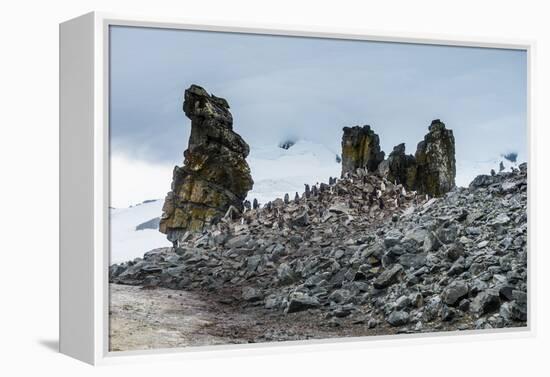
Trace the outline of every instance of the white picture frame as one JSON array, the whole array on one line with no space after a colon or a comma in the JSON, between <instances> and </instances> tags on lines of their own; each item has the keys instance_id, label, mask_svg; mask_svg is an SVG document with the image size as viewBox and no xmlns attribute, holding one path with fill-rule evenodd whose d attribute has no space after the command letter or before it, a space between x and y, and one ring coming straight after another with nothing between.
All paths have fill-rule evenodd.
<instances>
[{"instance_id":1,"label":"white picture frame","mask_svg":"<svg viewBox=\"0 0 550 377\"><path fill-rule=\"evenodd\" d=\"M529 156L528 166L530 183L534 151L532 115L533 54L536 47L534 41L488 38L467 38L410 33L395 33L348 29L331 29L306 26L291 26L224 23L208 24L195 20L143 17L93 12L60 24L60 352L91 364L106 364L141 360L229 356L236 354L261 354L273 352L293 352L298 348L302 350L317 350L377 347L402 343L451 342L489 338L530 337L535 334L533 291L535 250L532 243L534 188L529 184L528 212L529 216L528 251L528 315L527 328L469 331L449 333L380 336L365 338L345 338L294 342L181 348L144 351L129 351L109 352L108 347L108 308L109 226L108 222L109 188L109 76L108 65L109 43L108 32L110 26L134 26L178 29L361 40L512 49L524 50L527 54L528 73L527 124Z\"/></svg>"}]
</instances>

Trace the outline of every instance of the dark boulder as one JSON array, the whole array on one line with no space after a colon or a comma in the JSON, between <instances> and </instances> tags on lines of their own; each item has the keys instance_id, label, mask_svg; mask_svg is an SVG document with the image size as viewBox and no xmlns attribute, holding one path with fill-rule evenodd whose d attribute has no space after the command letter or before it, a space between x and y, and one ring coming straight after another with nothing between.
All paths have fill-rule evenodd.
<instances>
[{"instance_id":1,"label":"dark boulder","mask_svg":"<svg viewBox=\"0 0 550 377\"><path fill-rule=\"evenodd\" d=\"M136 226L136 231L148 229L158 229L160 221L160 217L157 217L142 223Z\"/></svg>"},{"instance_id":2,"label":"dark boulder","mask_svg":"<svg viewBox=\"0 0 550 377\"><path fill-rule=\"evenodd\" d=\"M304 293L299 292L295 292L290 295L286 312L289 313L297 312L305 310L312 308L315 308L321 306L317 298L308 295Z\"/></svg>"},{"instance_id":3,"label":"dark boulder","mask_svg":"<svg viewBox=\"0 0 550 377\"><path fill-rule=\"evenodd\" d=\"M403 269L402 265L397 264L383 271L374 282L373 284L376 289L382 289L387 287L397 282L400 274Z\"/></svg>"},{"instance_id":4,"label":"dark boulder","mask_svg":"<svg viewBox=\"0 0 550 377\"><path fill-rule=\"evenodd\" d=\"M496 311L500 306L501 302L499 297L499 293L493 290L488 289L488 290L478 293L472 302L470 306L470 310L478 316Z\"/></svg>"},{"instance_id":5,"label":"dark boulder","mask_svg":"<svg viewBox=\"0 0 550 377\"><path fill-rule=\"evenodd\" d=\"M443 301L447 304L453 306L459 303L461 299L466 297L468 293L469 289L467 284L463 281L458 280L451 283L443 290L442 297Z\"/></svg>"},{"instance_id":6,"label":"dark boulder","mask_svg":"<svg viewBox=\"0 0 550 377\"><path fill-rule=\"evenodd\" d=\"M402 326L408 323L410 318L410 316L407 312L399 310L395 310L397 311L394 311L388 316L387 321L391 326Z\"/></svg>"},{"instance_id":7,"label":"dark boulder","mask_svg":"<svg viewBox=\"0 0 550 377\"><path fill-rule=\"evenodd\" d=\"M497 182L498 182L498 177L497 179L495 175L479 175L474 178L474 180L470 183L469 187L470 189L474 189L478 188L487 187Z\"/></svg>"}]
</instances>

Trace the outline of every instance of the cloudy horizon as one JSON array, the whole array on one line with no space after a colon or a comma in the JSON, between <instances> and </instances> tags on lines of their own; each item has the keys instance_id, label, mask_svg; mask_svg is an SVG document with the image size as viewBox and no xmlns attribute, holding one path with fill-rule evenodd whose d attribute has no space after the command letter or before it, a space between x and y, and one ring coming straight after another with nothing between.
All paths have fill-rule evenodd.
<instances>
[{"instance_id":1,"label":"cloudy horizon","mask_svg":"<svg viewBox=\"0 0 550 377\"><path fill-rule=\"evenodd\" d=\"M408 153L415 153L417 143L424 137L432 119L440 118L455 133L457 169L474 162L490 161L505 153L516 152L523 161L527 159L526 123L527 68L525 51L380 42L325 39L127 27L111 27L110 96L111 167L112 171L111 203L115 206L126 206L146 199L162 197L169 189L173 165L182 165L191 125L181 110L184 90L194 83L229 102L234 119L234 129L254 148L277 144L289 138L308 140L339 152L343 126L369 124L379 134L382 148L388 154L398 143L405 142Z\"/></svg>"}]
</instances>

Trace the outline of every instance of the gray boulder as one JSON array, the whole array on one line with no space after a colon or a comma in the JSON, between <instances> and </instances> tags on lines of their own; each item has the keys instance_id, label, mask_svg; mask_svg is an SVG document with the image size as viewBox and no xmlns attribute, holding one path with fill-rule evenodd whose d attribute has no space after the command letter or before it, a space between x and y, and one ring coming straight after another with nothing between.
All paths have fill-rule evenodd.
<instances>
[{"instance_id":1,"label":"gray boulder","mask_svg":"<svg viewBox=\"0 0 550 377\"><path fill-rule=\"evenodd\" d=\"M382 289L387 287L397 282L399 275L404 268L399 264L397 264L392 267L385 270L381 273L373 283L374 287L378 289Z\"/></svg>"},{"instance_id":2,"label":"gray boulder","mask_svg":"<svg viewBox=\"0 0 550 377\"><path fill-rule=\"evenodd\" d=\"M263 294L257 289L250 287L244 287L242 291L242 296L245 301L253 302L262 300L263 298Z\"/></svg>"},{"instance_id":3,"label":"gray boulder","mask_svg":"<svg viewBox=\"0 0 550 377\"><path fill-rule=\"evenodd\" d=\"M484 291L479 293L473 300L470 306L470 310L474 313L479 316L485 314L493 312L499 309L501 303L498 292L494 290L488 289Z\"/></svg>"},{"instance_id":4,"label":"gray boulder","mask_svg":"<svg viewBox=\"0 0 550 377\"><path fill-rule=\"evenodd\" d=\"M467 284L463 281L457 280L449 284L443 291L441 296L444 302L449 305L453 306L459 302L463 298L467 296L469 288Z\"/></svg>"},{"instance_id":5,"label":"gray boulder","mask_svg":"<svg viewBox=\"0 0 550 377\"><path fill-rule=\"evenodd\" d=\"M313 297L301 292L293 292L289 297L288 302L288 306L286 310L287 313L291 313L306 310L312 308L316 308L320 306L319 300L315 297Z\"/></svg>"},{"instance_id":6,"label":"gray boulder","mask_svg":"<svg viewBox=\"0 0 550 377\"><path fill-rule=\"evenodd\" d=\"M400 310L394 310L387 318L387 322L392 326L396 326L394 327L406 325L409 322L410 316L407 312Z\"/></svg>"},{"instance_id":7,"label":"gray boulder","mask_svg":"<svg viewBox=\"0 0 550 377\"><path fill-rule=\"evenodd\" d=\"M287 263L281 263L279 267L277 269L278 278L280 283L284 285L291 284L297 280L297 275Z\"/></svg>"}]
</instances>

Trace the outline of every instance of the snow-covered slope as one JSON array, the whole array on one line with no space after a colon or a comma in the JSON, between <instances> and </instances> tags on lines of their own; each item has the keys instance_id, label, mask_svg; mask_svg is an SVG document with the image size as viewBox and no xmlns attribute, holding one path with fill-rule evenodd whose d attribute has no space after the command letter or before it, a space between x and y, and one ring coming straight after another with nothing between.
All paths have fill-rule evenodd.
<instances>
[{"instance_id":1,"label":"snow-covered slope","mask_svg":"<svg viewBox=\"0 0 550 377\"><path fill-rule=\"evenodd\" d=\"M318 182L328 182L329 177L340 177L341 165L335 161L337 153L323 145L305 140L299 140L288 149L284 149L275 144L261 147L253 147L247 160L251 168L254 185L253 189L249 193L247 199L251 201L255 198L262 204L277 198L282 198L286 192L293 198L296 191L300 194L304 191L304 184L314 184Z\"/></svg>"},{"instance_id":2,"label":"snow-covered slope","mask_svg":"<svg viewBox=\"0 0 550 377\"><path fill-rule=\"evenodd\" d=\"M136 230L137 226L161 215L163 200L150 201L127 208L115 209L110 209L111 231L111 263L117 263L133 259L137 257L142 257L144 253L152 249L171 245L164 234L160 233L157 229L150 229Z\"/></svg>"}]
</instances>

